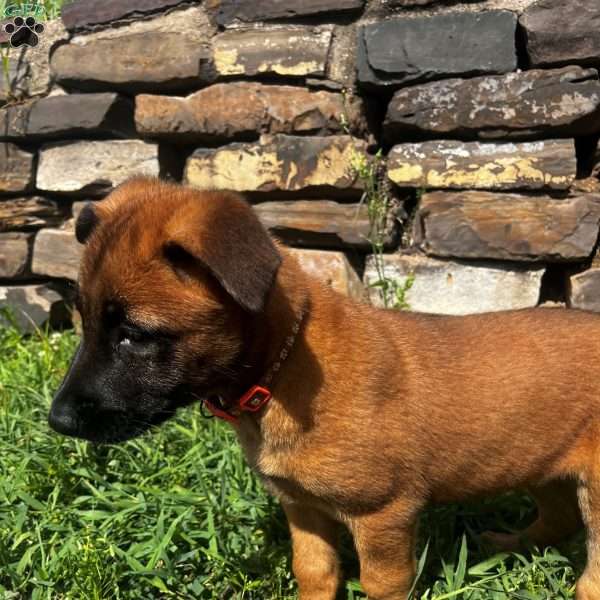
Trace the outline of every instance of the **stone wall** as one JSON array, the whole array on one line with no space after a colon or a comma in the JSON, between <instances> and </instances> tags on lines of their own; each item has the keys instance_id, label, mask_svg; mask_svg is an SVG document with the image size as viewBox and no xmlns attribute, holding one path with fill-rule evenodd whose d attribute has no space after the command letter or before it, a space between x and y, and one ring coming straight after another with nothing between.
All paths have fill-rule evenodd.
<instances>
[{"instance_id":1,"label":"stone wall","mask_svg":"<svg viewBox=\"0 0 600 600\"><path fill-rule=\"evenodd\" d=\"M199 189L226 188L245 192L267 227L296 250L304 266L344 293L381 304L382 279L400 305L423 311L457 314L533 306L549 301L590 309L600 308L600 269L594 268L600 224L600 79L600 3L575 0L474 0L463 3L445 0L305 0L293 4L276 0L78 0L64 7L62 20L49 22L37 48L10 48L8 68L0 82L0 305L19 307L18 318L24 327L64 318L63 299L68 301L81 251L73 237L73 217L85 201L98 200L131 175L143 173L182 181ZM388 198L389 212L378 238L384 253L372 254L365 186ZM368 177L358 175L356 164L364 166Z\"/></svg>"}]
</instances>

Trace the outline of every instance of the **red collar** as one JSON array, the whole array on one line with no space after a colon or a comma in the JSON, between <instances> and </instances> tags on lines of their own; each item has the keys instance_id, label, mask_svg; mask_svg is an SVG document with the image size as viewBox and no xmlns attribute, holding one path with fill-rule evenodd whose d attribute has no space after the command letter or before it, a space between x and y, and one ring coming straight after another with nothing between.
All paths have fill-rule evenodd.
<instances>
[{"instance_id":1,"label":"red collar","mask_svg":"<svg viewBox=\"0 0 600 600\"><path fill-rule=\"evenodd\" d=\"M271 400L272 394L268 387L271 383L273 378L280 369L282 364L286 359L294 343L308 309L308 300L306 300L295 323L292 328L292 333L287 337L281 350L278 360L271 366L262 380L263 385L254 385L235 403L230 406L226 405L220 396L215 396L210 399L204 399L203 404L214 416L233 424L238 423L240 414L244 412L256 413Z\"/></svg>"},{"instance_id":2,"label":"red collar","mask_svg":"<svg viewBox=\"0 0 600 600\"><path fill-rule=\"evenodd\" d=\"M237 404L227 410L218 399L219 405L207 399L204 400L204 404L209 411L216 417L223 419L231 423L237 423L239 419L239 413L244 412L248 412L253 413L259 411L262 407L268 403L272 396L271 392L266 388L254 384L238 401Z\"/></svg>"}]
</instances>

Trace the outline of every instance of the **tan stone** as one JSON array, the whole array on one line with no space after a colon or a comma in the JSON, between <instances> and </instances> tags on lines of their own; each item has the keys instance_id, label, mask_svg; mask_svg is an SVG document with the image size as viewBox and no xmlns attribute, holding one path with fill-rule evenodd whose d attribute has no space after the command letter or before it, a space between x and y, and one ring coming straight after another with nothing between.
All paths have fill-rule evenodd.
<instances>
[{"instance_id":1,"label":"tan stone","mask_svg":"<svg viewBox=\"0 0 600 600\"><path fill-rule=\"evenodd\" d=\"M0 286L0 308L8 308L17 327L22 333L31 333L48 322L52 325L65 323L69 316L62 298L58 292L46 285L25 285L21 286ZM9 324L0 313L0 326Z\"/></svg>"},{"instance_id":2,"label":"tan stone","mask_svg":"<svg viewBox=\"0 0 600 600\"><path fill-rule=\"evenodd\" d=\"M208 54L193 40L176 33L150 33L125 36L118 39L103 39L85 45L67 44L58 48L52 56L52 68L59 83L68 88L93 91L105 91L112 90L129 92L186 89L203 82L202 67L208 60ZM151 61L148 60L148 56L156 57Z\"/></svg>"},{"instance_id":3,"label":"tan stone","mask_svg":"<svg viewBox=\"0 0 600 600\"><path fill-rule=\"evenodd\" d=\"M434 192L423 195L415 221L415 241L427 254L446 257L502 259L532 261L568 261L581 260L590 256L598 238L600 213L600 196L590 194L564 199L539 196L531 197L514 194L497 194L489 192L464 191L460 192Z\"/></svg>"},{"instance_id":4,"label":"tan stone","mask_svg":"<svg viewBox=\"0 0 600 600\"><path fill-rule=\"evenodd\" d=\"M0 200L0 231L35 229L57 225L63 221L67 213L65 208L55 201L37 196L34 197L6 199Z\"/></svg>"},{"instance_id":5,"label":"tan stone","mask_svg":"<svg viewBox=\"0 0 600 600\"><path fill-rule=\"evenodd\" d=\"M359 301L366 301L366 293L359 277L343 252L312 250L288 249L291 254L296 258L304 271L318 279L326 285L338 292Z\"/></svg>"},{"instance_id":6,"label":"tan stone","mask_svg":"<svg viewBox=\"0 0 600 600\"><path fill-rule=\"evenodd\" d=\"M213 43L213 60L218 74L222 76L235 76L276 75L288 77L325 76L327 59L332 37L332 28L328 26L319 27L301 26L282 26L278 27L227 31L216 36Z\"/></svg>"},{"instance_id":7,"label":"tan stone","mask_svg":"<svg viewBox=\"0 0 600 600\"><path fill-rule=\"evenodd\" d=\"M12 232L10 233L0 233L0 278L14 278L24 275L27 270L29 259L29 247L31 238L30 234Z\"/></svg>"},{"instance_id":8,"label":"tan stone","mask_svg":"<svg viewBox=\"0 0 600 600\"><path fill-rule=\"evenodd\" d=\"M214 143L233 140L253 139L264 133L309 134L323 135L343 132L345 126L358 133L366 130L364 108L360 99L346 100L342 94L324 91L313 91L303 88L291 86L265 85L257 82L216 83L185 98L142 94L136 97L136 124L138 133L143 136L176 141Z\"/></svg>"},{"instance_id":9,"label":"tan stone","mask_svg":"<svg viewBox=\"0 0 600 600\"><path fill-rule=\"evenodd\" d=\"M388 158L388 176L396 185L429 188L470 189L568 189L575 179L577 168L574 144L568 140L522 143L494 143L439 141L397 145L391 151Z\"/></svg>"},{"instance_id":10,"label":"tan stone","mask_svg":"<svg viewBox=\"0 0 600 600\"><path fill-rule=\"evenodd\" d=\"M593 193L600 194L600 180L596 177L589 177L585 178L576 180L571 187L571 193L575 194L580 193Z\"/></svg>"},{"instance_id":11,"label":"tan stone","mask_svg":"<svg viewBox=\"0 0 600 600\"><path fill-rule=\"evenodd\" d=\"M570 277L568 289L568 305L573 308L600 312L600 268L592 268Z\"/></svg>"},{"instance_id":12,"label":"tan stone","mask_svg":"<svg viewBox=\"0 0 600 600\"><path fill-rule=\"evenodd\" d=\"M226 189L244 192L301 191L324 189L331 193L357 196L359 184L351 168L351 161L356 152L366 152L366 144L349 136L307 137L276 135L262 137L258 143L244 144L235 144L215 149L201 149L191 156L187 163L185 177L187 183L199 189Z\"/></svg>"},{"instance_id":13,"label":"tan stone","mask_svg":"<svg viewBox=\"0 0 600 600\"><path fill-rule=\"evenodd\" d=\"M76 241L74 231L71 227L61 229L42 229L37 233L34 243L32 270L34 274L73 280L77 280L80 259L84 247Z\"/></svg>"},{"instance_id":14,"label":"tan stone","mask_svg":"<svg viewBox=\"0 0 600 600\"><path fill-rule=\"evenodd\" d=\"M137 140L110 140L108 141L81 141L46 146L41 149L37 177L37 187L41 190L62 193L105 193L132 176L137 175L159 176L160 169L157 145Z\"/></svg>"},{"instance_id":15,"label":"tan stone","mask_svg":"<svg viewBox=\"0 0 600 600\"><path fill-rule=\"evenodd\" d=\"M129 93L186 90L205 84L212 79L210 40L214 30L203 7L188 7L183 10L174 10L152 19L143 19L124 26L107 28L100 31L74 36L68 43L57 48L52 54L51 63L53 74L62 86L87 91L125 91Z\"/></svg>"},{"instance_id":16,"label":"tan stone","mask_svg":"<svg viewBox=\"0 0 600 600\"><path fill-rule=\"evenodd\" d=\"M0 143L0 194L25 192L30 190L33 184L33 166L35 155L20 149L18 146L10 143Z\"/></svg>"}]
</instances>

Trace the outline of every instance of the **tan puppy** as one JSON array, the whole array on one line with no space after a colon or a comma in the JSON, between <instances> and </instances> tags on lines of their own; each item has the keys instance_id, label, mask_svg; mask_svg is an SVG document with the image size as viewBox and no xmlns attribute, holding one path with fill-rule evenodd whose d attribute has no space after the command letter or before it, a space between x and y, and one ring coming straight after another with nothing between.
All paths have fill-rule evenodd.
<instances>
[{"instance_id":1,"label":"tan puppy","mask_svg":"<svg viewBox=\"0 0 600 600\"><path fill-rule=\"evenodd\" d=\"M360 559L362 585L372 599L405 600L413 583L415 530L418 514L427 503L452 501L526 487L538 503L539 517L522 535L537 545L552 543L579 528L576 488L588 535L588 565L577 586L577 600L600 600L600 316L583 312L540 309L462 317L443 317L379 310L347 300L304 273L290 254L273 243L250 207L236 194L197 191L148 179L135 179L117 189L107 200L83 211L76 228L79 240L87 240L80 275L80 305L84 332L82 344L51 409L50 422L57 431L94 440L116 441L131 437L171 416L177 407L204 398L212 410L232 421L251 465L282 502L289 521L293 543L293 567L303 600L333 600L340 581L336 545L339 524L350 528ZM496 536L504 546L518 546L519 536Z\"/></svg>"}]
</instances>

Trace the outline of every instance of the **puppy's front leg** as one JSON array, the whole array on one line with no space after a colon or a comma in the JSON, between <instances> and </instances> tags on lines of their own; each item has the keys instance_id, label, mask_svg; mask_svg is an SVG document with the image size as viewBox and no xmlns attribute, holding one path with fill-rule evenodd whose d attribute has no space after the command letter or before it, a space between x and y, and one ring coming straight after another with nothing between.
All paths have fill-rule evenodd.
<instances>
[{"instance_id":1,"label":"puppy's front leg","mask_svg":"<svg viewBox=\"0 0 600 600\"><path fill-rule=\"evenodd\" d=\"M407 600L416 572L415 549L418 509L413 503L399 501L390 505L380 512L362 516L353 519L351 526L360 562L360 581L370 600Z\"/></svg>"},{"instance_id":2,"label":"puppy's front leg","mask_svg":"<svg viewBox=\"0 0 600 600\"><path fill-rule=\"evenodd\" d=\"M284 503L283 507L288 519L292 539L293 553L293 571L298 583L300 600L334 600L339 586L341 577L337 552L337 546L339 530L338 524L324 513L313 508L298 504Z\"/></svg>"}]
</instances>

